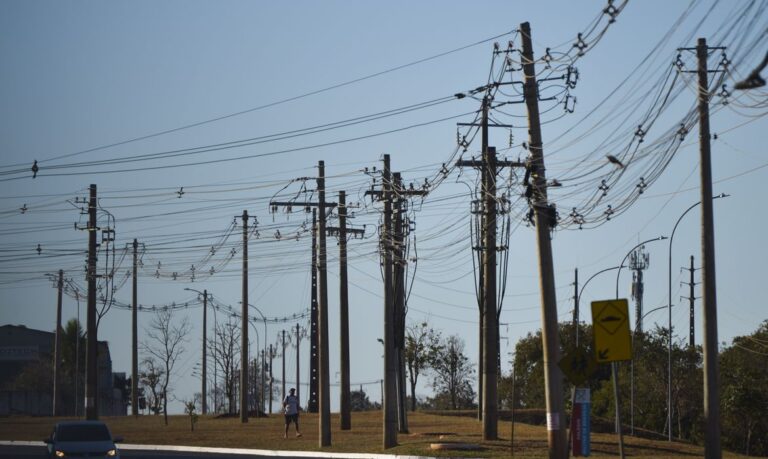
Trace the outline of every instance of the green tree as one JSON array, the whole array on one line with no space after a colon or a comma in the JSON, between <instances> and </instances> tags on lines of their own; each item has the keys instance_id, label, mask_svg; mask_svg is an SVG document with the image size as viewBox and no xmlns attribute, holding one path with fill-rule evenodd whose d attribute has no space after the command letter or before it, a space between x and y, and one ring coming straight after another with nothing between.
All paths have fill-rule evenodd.
<instances>
[{"instance_id":1,"label":"green tree","mask_svg":"<svg viewBox=\"0 0 768 459\"><path fill-rule=\"evenodd\" d=\"M433 400L438 402L436 408L460 409L473 407L475 395L470 381L475 370L464 353L465 343L458 335L452 335L441 341L440 350L437 354L432 365L433 376L432 387L437 392Z\"/></svg>"},{"instance_id":2,"label":"green tree","mask_svg":"<svg viewBox=\"0 0 768 459\"><path fill-rule=\"evenodd\" d=\"M720 355L721 395L721 410L724 444L745 454L763 456L768 455L768 420L765 415L768 411L768 395L765 390L768 386L768 320L765 320L753 334L734 338L731 345L723 350Z\"/></svg>"},{"instance_id":3,"label":"green tree","mask_svg":"<svg viewBox=\"0 0 768 459\"><path fill-rule=\"evenodd\" d=\"M411 392L411 411L416 411L416 396L415 391L419 376L425 371L432 367L440 349L440 343L441 337L440 333L429 327L426 322L415 324L411 324L406 329L404 355L405 353L405 361L408 372L409 381Z\"/></svg>"}]
</instances>

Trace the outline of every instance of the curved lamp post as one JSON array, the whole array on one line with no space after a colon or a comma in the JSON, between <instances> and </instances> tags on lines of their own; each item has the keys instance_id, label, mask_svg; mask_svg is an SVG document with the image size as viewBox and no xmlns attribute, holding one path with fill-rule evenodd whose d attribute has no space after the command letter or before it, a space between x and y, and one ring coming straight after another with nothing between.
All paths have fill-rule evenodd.
<instances>
[{"instance_id":1,"label":"curved lamp post","mask_svg":"<svg viewBox=\"0 0 768 459\"><path fill-rule=\"evenodd\" d=\"M267 318L259 308L254 305L249 303L248 306L253 309L257 311L260 315L263 321L264 325L264 344L262 349L266 352L267 344ZM261 406L264 410L264 404L265 400L263 391L264 385L264 377L263 360L262 362L261 373L262 385L261 383L262 389L260 392L261 402Z\"/></svg>"},{"instance_id":2,"label":"curved lamp post","mask_svg":"<svg viewBox=\"0 0 768 459\"><path fill-rule=\"evenodd\" d=\"M207 303L209 295L207 290L202 291L190 288L184 288L185 291L192 291L203 297L203 314L202 347L202 369L201 382L202 380L201 394L202 414L207 415Z\"/></svg>"},{"instance_id":3,"label":"curved lamp post","mask_svg":"<svg viewBox=\"0 0 768 459\"><path fill-rule=\"evenodd\" d=\"M668 367L667 400L667 413L668 435L668 441L672 442L672 316L671 312L672 302L671 284L672 280L672 244L675 232L679 224L688 212L701 204L700 200L686 209L679 217L674 226L669 240L668 249L668 330L669 334L668 339ZM730 196L724 193L722 193L712 198L715 199L724 198Z\"/></svg>"}]
</instances>

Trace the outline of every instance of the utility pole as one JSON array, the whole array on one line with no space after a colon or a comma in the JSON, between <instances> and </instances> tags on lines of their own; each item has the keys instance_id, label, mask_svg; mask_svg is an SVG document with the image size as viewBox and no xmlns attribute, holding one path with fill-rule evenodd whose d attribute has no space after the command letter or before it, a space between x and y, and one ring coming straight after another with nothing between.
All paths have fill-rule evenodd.
<instances>
[{"instance_id":1,"label":"utility pole","mask_svg":"<svg viewBox=\"0 0 768 459\"><path fill-rule=\"evenodd\" d=\"M269 414L272 414L273 394L273 373L272 368L274 353L273 346L271 343L269 346Z\"/></svg>"},{"instance_id":2,"label":"utility pole","mask_svg":"<svg viewBox=\"0 0 768 459\"><path fill-rule=\"evenodd\" d=\"M567 456L567 444L563 418L562 374L557 364L560 358L557 323L557 306L550 234L551 229L556 223L556 210L548 202L538 101L538 91L533 53L530 25L526 22L520 26L523 47L522 56L524 79L524 92L529 124L530 176L533 180L532 189L533 207L538 244L542 314L542 332L546 403L547 409L547 425L549 452L550 457L562 458Z\"/></svg>"},{"instance_id":3,"label":"utility pole","mask_svg":"<svg viewBox=\"0 0 768 459\"><path fill-rule=\"evenodd\" d=\"M319 410L320 414L319 437L319 447L331 446L330 413L330 390L328 317L327 264L326 235L326 215L324 165L324 161L318 161L318 167L319 171L317 181L319 199L318 220L319 243L318 266L320 287L319 292L318 315L319 341Z\"/></svg>"},{"instance_id":4,"label":"utility pole","mask_svg":"<svg viewBox=\"0 0 768 459\"><path fill-rule=\"evenodd\" d=\"M393 279L394 285L393 289L394 299L394 343L396 356L397 382L398 433L408 433L406 402L405 369L404 353L405 341L405 320L406 316L405 293L405 221L402 215L405 211L404 206L407 202L403 197L406 191L403 187L401 173L393 173L395 196L393 213L394 217L392 232L393 244Z\"/></svg>"},{"instance_id":5,"label":"utility pole","mask_svg":"<svg viewBox=\"0 0 768 459\"><path fill-rule=\"evenodd\" d=\"M390 165L390 155L384 154L384 168L382 172L382 197L384 201L384 226L381 232L381 249L384 253L384 347L384 353L383 408L384 412L383 445L384 450L397 445L397 418L396 385L397 375L394 346L394 297L392 277L393 258L392 253L392 179Z\"/></svg>"},{"instance_id":6,"label":"utility pole","mask_svg":"<svg viewBox=\"0 0 768 459\"><path fill-rule=\"evenodd\" d=\"M326 236L326 208L336 207L336 203L325 202L325 172L324 161L319 161L317 182L318 202L314 203L301 203L306 207L317 206L317 213L313 212L313 275L312 289L313 293L312 312L312 342L311 363L316 365L311 371L309 411L313 412L313 408L320 413L319 420L319 446L323 447L331 445L330 415L330 392L328 318L327 261ZM296 202L279 202L271 201L270 205L273 209L279 206L292 207Z\"/></svg>"},{"instance_id":7,"label":"utility pole","mask_svg":"<svg viewBox=\"0 0 768 459\"><path fill-rule=\"evenodd\" d=\"M287 331L282 330L282 342L281 340L282 348L281 360L282 366L281 389L281 403L285 399L286 395L286 344L285 336Z\"/></svg>"},{"instance_id":8,"label":"utility pole","mask_svg":"<svg viewBox=\"0 0 768 459\"><path fill-rule=\"evenodd\" d=\"M207 415L207 302L208 296L207 289L204 289L203 294L203 318L202 351L202 384L201 388L202 392L202 414Z\"/></svg>"},{"instance_id":9,"label":"utility pole","mask_svg":"<svg viewBox=\"0 0 768 459\"><path fill-rule=\"evenodd\" d=\"M340 418L341 430L351 430L350 383L349 331L348 271L347 266L347 235L351 234L355 237L364 235L364 229L347 228L347 211L345 191L339 191L338 213L339 221L339 227L326 227L328 234L338 236L340 253L339 258L340 302L340 367L341 371L340 400Z\"/></svg>"},{"instance_id":10,"label":"utility pole","mask_svg":"<svg viewBox=\"0 0 768 459\"><path fill-rule=\"evenodd\" d=\"M710 50L725 50L725 47L708 47L705 38L699 38L696 48L682 48L678 50L695 51L697 56L699 130L700 150L700 167L702 219L702 287L704 336L703 341L704 396L705 440L705 457L709 459L718 459L722 456L720 436L721 432L719 402L719 389L717 309L715 263L713 200L709 112L708 54ZM670 426L669 440L672 441L671 426L671 408L668 414L668 422Z\"/></svg>"},{"instance_id":11,"label":"utility pole","mask_svg":"<svg viewBox=\"0 0 768 459\"><path fill-rule=\"evenodd\" d=\"M248 423L248 315L248 218L249 218L247 210L244 210L242 215L243 241L242 268L242 299L241 322L241 362L240 385L240 419L241 423Z\"/></svg>"},{"instance_id":12,"label":"utility pole","mask_svg":"<svg viewBox=\"0 0 768 459\"><path fill-rule=\"evenodd\" d=\"M296 327L296 396L300 401L300 386L301 388L300 379L300 343L301 337L299 324L297 322Z\"/></svg>"},{"instance_id":13,"label":"utility pole","mask_svg":"<svg viewBox=\"0 0 768 459\"><path fill-rule=\"evenodd\" d=\"M138 313L138 283L137 279L138 273L138 242L135 238L133 241L133 261L132 284L132 365L131 388L131 397L132 413L135 418L139 415L138 394L138 333L137 329ZM203 392L203 415L206 411L205 398L205 392ZM203 346L205 350L205 338L204 338ZM205 380L205 372L202 380Z\"/></svg>"},{"instance_id":14,"label":"utility pole","mask_svg":"<svg viewBox=\"0 0 768 459\"><path fill-rule=\"evenodd\" d=\"M403 256L399 251L403 243L397 236L402 230L393 226L393 205L397 194L397 208L400 209L402 197L412 195L426 195L427 190L405 189L400 185L393 185L393 176L390 166L390 156L386 153L383 157L384 166L381 176L382 186L381 190L368 190L365 194L384 202L383 225L380 231L380 250L383 264L384 304L384 378L381 382L382 388L382 406L384 413L383 438L383 449L397 446L398 422L398 384L404 386L403 382L398 383L401 372L398 372L398 351L402 345L398 345L396 332L399 317L404 327L405 302L403 288L398 295L398 276L394 258L397 252L397 263L404 263ZM402 304L400 317L398 315L398 304ZM404 285L404 274L399 282ZM401 428L407 429L407 424L402 424Z\"/></svg>"},{"instance_id":15,"label":"utility pole","mask_svg":"<svg viewBox=\"0 0 768 459\"><path fill-rule=\"evenodd\" d=\"M710 154L709 97L707 61L708 51L706 39L700 38L697 46L699 90L700 156L702 222L703 315L704 329L704 415L706 420L705 435L705 456L710 459L721 457L720 427L718 349L717 306L716 288L713 202L711 161Z\"/></svg>"},{"instance_id":16,"label":"utility pole","mask_svg":"<svg viewBox=\"0 0 768 459\"><path fill-rule=\"evenodd\" d=\"M689 271L690 279L688 283L689 289L689 297L683 297L689 299L689 345L691 348L695 347L695 301L697 297L695 295L695 285L697 285L694 278L695 271L697 270L694 265L694 256L690 255L690 268L682 268Z\"/></svg>"},{"instance_id":17,"label":"utility pole","mask_svg":"<svg viewBox=\"0 0 768 459\"><path fill-rule=\"evenodd\" d=\"M313 208L312 239L312 256L311 279L311 314L310 347L310 373L309 390L308 411L314 413L318 413L318 366L319 362L318 341L318 304L317 253L317 211Z\"/></svg>"},{"instance_id":18,"label":"utility pole","mask_svg":"<svg viewBox=\"0 0 768 459\"><path fill-rule=\"evenodd\" d=\"M347 229L346 224L347 212L345 191L339 191L339 228L340 268L340 336L341 383L340 392L340 418L341 430L351 430L350 381L349 324L348 280L347 263Z\"/></svg>"},{"instance_id":19,"label":"utility pole","mask_svg":"<svg viewBox=\"0 0 768 459\"><path fill-rule=\"evenodd\" d=\"M480 406L478 417L483 423L483 440L494 440L498 438L498 395L499 339L498 314L497 308L496 255L497 250L496 239L497 218L496 177L499 167L522 167L522 163L496 159L496 148L488 146L488 118L491 102L487 95L482 102L481 134L482 140L482 160L463 160L456 162L459 167L474 167L480 169L482 181L482 199L477 203L482 216L480 250L482 254L482 265L480 277L480 347L482 375L479 379L479 388ZM473 123L458 123L465 126L478 126ZM493 127L513 127L507 125L493 124Z\"/></svg>"},{"instance_id":20,"label":"utility pole","mask_svg":"<svg viewBox=\"0 0 768 459\"><path fill-rule=\"evenodd\" d=\"M63 292L63 272L60 268L57 283L57 303L56 322L55 337L54 360L53 383L53 395L52 399L53 407L53 416L59 416L60 412L60 386L61 370L60 366L61 358L61 333L62 329L61 324Z\"/></svg>"},{"instance_id":21,"label":"utility pole","mask_svg":"<svg viewBox=\"0 0 768 459\"><path fill-rule=\"evenodd\" d=\"M265 375L267 370L266 355L266 349L261 349L261 355L260 370L259 372L261 376L260 392L261 412L266 414L265 400L266 402L265 391L266 386L265 381ZM254 371L256 371L257 366L254 366ZM258 413L257 416L261 416Z\"/></svg>"},{"instance_id":22,"label":"utility pole","mask_svg":"<svg viewBox=\"0 0 768 459\"><path fill-rule=\"evenodd\" d=\"M575 338L575 344L576 348L579 348L579 309L578 286L578 268L575 268L574 277L574 301L573 322Z\"/></svg>"},{"instance_id":23,"label":"utility pole","mask_svg":"<svg viewBox=\"0 0 768 459\"><path fill-rule=\"evenodd\" d=\"M97 188L95 184L91 184L88 208L89 218L88 229L89 244L87 268L87 282L88 286L87 301L86 385L85 404L86 420L98 420L98 380L97 375L98 361L97 348L98 344L97 337L96 299L97 295L96 287L97 237Z\"/></svg>"}]
</instances>

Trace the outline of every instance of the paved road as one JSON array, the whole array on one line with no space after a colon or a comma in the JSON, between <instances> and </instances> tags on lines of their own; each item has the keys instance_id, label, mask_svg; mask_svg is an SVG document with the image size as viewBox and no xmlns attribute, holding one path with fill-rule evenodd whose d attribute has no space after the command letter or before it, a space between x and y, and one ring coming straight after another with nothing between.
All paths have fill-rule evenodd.
<instances>
[{"instance_id":1,"label":"paved road","mask_svg":"<svg viewBox=\"0 0 768 459\"><path fill-rule=\"evenodd\" d=\"M121 450L121 458L132 459L130 458L157 459L240 459L257 458L261 459L269 456L243 455L200 453L172 452L137 451ZM35 458L42 459L47 457L47 451L45 447L37 446L0 446L0 458L5 459L17 458L22 459L30 459ZM281 459L291 459L290 457L284 456L280 456ZM300 459L306 459L305 457Z\"/></svg>"}]
</instances>

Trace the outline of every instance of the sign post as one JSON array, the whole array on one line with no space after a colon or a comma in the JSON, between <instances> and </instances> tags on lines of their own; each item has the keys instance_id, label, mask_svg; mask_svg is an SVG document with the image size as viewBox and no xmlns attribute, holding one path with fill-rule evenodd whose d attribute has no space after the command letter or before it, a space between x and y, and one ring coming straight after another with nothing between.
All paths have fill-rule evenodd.
<instances>
[{"instance_id":1,"label":"sign post","mask_svg":"<svg viewBox=\"0 0 768 459\"><path fill-rule=\"evenodd\" d=\"M628 303L626 299L595 301L591 303L593 323L595 358L598 363L604 363L631 360L632 356L631 338L628 315Z\"/></svg>"},{"instance_id":2,"label":"sign post","mask_svg":"<svg viewBox=\"0 0 768 459\"><path fill-rule=\"evenodd\" d=\"M615 405L616 430L619 437L619 450L621 458L625 458L620 411L620 399L618 385L618 361L632 360L632 346L629 325L628 302L625 298L612 300L596 301L591 303L595 357L598 363L611 363L612 367Z\"/></svg>"}]
</instances>

